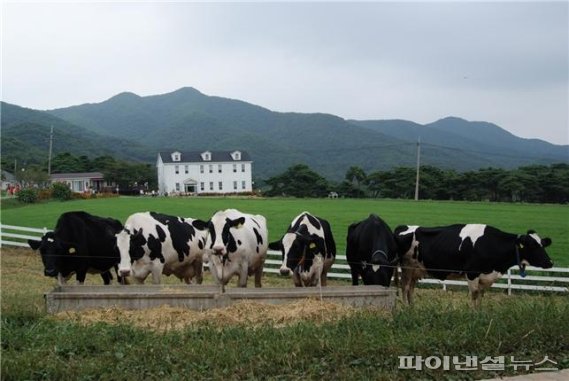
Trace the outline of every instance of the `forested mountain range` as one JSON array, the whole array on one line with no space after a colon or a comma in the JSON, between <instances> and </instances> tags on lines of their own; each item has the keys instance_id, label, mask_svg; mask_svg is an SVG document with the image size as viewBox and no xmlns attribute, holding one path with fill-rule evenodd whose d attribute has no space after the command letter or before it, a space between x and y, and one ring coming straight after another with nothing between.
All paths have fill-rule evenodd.
<instances>
[{"instance_id":1,"label":"forested mountain range","mask_svg":"<svg viewBox=\"0 0 569 381\"><path fill-rule=\"evenodd\" d=\"M54 152L68 152L93 156L112 154L122 159L153 162L158 151L171 150L247 150L253 158L256 178L266 178L282 172L292 164L305 163L319 173L333 180L341 179L349 167L358 166L367 171L384 170L399 166L414 166L416 158L416 141L420 135L422 164L455 169L460 171L488 167L510 168L531 164L545 164L569 161L569 146L554 145L540 140L519 138L493 124L484 122L469 122L459 118L446 118L424 126L404 120L388 121L353 121L327 114L281 113L238 100L205 95L195 89L186 87L167 94L142 97L131 93L121 93L101 103L87 104L46 111L38 111L2 103L2 160L7 160L26 151L29 157L47 156L47 142L50 124L55 128Z\"/></svg>"}]
</instances>

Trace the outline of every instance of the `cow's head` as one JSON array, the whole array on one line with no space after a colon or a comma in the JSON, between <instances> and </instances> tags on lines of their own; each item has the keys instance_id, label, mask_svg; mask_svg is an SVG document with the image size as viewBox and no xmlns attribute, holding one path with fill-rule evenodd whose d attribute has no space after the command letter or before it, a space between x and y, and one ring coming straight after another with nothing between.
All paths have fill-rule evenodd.
<instances>
[{"instance_id":1,"label":"cow's head","mask_svg":"<svg viewBox=\"0 0 569 381\"><path fill-rule=\"evenodd\" d=\"M273 242L269 244L269 248L275 250L280 250L282 254L282 264L280 270L281 275L290 275L293 271L304 272L309 271L317 254L325 255L325 248L324 239L318 235L309 233L306 225L301 225L296 231L290 231L285 234L280 241Z\"/></svg>"},{"instance_id":2,"label":"cow's head","mask_svg":"<svg viewBox=\"0 0 569 381\"><path fill-rule=\"evenodd\" d=\"M115 235L116 239L116 244L120 255L119 272L119 276L129 276L131 271L131 264L136 260L140 259L145 253L144 245L146 245L147 241L143 234L143 229L138 230L134 229L132 231L127 228L125 228Z\"/></svg>"},{"instance_id":3,"label":"cow's head","mask_svg":"<svg viewBox=\"0 0 569 381\"><path fill-rule=\"evenodd\" d=\"M209 249L213 251L213 254L224 256L237 250L237 244L232 232L234 230L243 228L245 221L245 217L241 217L234 219L230 219L223 213L216 213L208 223L209 235Z\"/></svg>"},{"instance_id":4,"label":"cow's head","mask_svg":"<svg viewBox=\"0 0 569 381\"><path fill-rule=\"evenodd\" d=\"M393 273L393 265L389 259L388 254L382 250L376 250L371 256L369 263L362 264L363 268L362 278L365 285L382 285L388 287L390 284Z\"/></svg>"},{"instance_id":5,"label":"cow's head","mask_svg":"<svg viewBox=\"0 0 569 381\"><path fill-rule=\"evenodd\" d=\"M527 234L519 236L517 239L517 243L520 259L520 265L524 270L526 265L544 268L549 268L553 267L553 263L545 250L553 241L549 238L541 239L534 230L529 230Z\"/></svg>"},{"instance_id":6,"label":"cow's head","mask_svg":"<svg viewBox=\"0 0 569 381\"><path fill-rule=\"evenodd\" d=\"M41 241L35 240L28 240L29 246L34 250L39 250L44 267L44 276L55 277L58 275L58 265L61 259L62 258L67 255L72 255L76 253L76 249L73 245L67 244L56 238L54 232L49 232L42 236Z\"/></svg>"}]
</instances>

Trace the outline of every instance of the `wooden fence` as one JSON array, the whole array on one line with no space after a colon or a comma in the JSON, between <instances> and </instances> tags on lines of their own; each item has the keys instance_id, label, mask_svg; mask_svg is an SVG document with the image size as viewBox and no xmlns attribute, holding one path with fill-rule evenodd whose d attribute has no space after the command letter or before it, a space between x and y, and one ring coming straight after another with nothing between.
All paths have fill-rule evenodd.
<instances>
[{"instance_id":1,"label":"wooden fence","mask_svg":"<svg viewBox=\"0 0 569 381\"><path fill-rule=\"evenodd\" d=\"M524 291L556 292L569 293L569 268L557 267L545 269L528 266L526 270L527 276L521 277L517 268L513 267L498 281L491 286L495 288L507 289L508 294L515 290ZM49 230L45 228L41 229L0 224L0 246L13 246L28 247L27 239L38 239ZM345 255L337 255L335 263L328 274L329 278L344 279L351 282L350 270ZM265 273L278 273L281 262L281 252L269 250L265 266ZM434 279L424 279L418 282L424 285L439 286L446 290L449 286L467 287L467 281L449 280L442 281Z\"/></svg>"}]
</instances>

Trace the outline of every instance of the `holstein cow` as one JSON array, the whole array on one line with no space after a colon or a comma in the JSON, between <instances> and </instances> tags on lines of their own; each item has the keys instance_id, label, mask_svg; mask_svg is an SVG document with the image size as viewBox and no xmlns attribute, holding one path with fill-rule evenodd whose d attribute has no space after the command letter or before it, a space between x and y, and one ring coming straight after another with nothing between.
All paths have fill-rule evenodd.
<instances>
[{"instance_id":1,"label":"holstein cow","mask_svg":"<svg viewBox=\"0 0 569 381\"><path fill-rule=\"evenodd\" d=\"M120 262L120 256L116 246L115 234L121 231L123 227L119 221L109 218L98 217L81 211L63 213L59 218L53 232L46 233L40 240L27 240L30 247L35 250L39 249L44 267L44 275L58 278L59 285L64 285L72 275L76 273L76 279L79 284L83 284L87 273L100 273L105 285L112 281L110 270Z\"/></svg>"},{"instance_id":2,"label":"holstein cow","mask_svg":"<svg viewBox=\"0 0 569 381\"><path fill-rule=\"evenodd\" d=\"M365 285L382 285L388 287L398 261L397 246L392 232L390 228L381 218L374 214L370 214L368 218L362 221L350 225L348 230L346 256L351 272L353 285L358 285L360 275Z\"/></svg>"},{"instance_id":3,"label":"holstein cow","mask_svg":"<svg viewBox=\"0 0 569 381\"><path fill-rule=\"evenodd\" d=\"M189 284L196 278L196 283L201 284L203 280L203 251L205 247L207 232L207 223L197 219L177 217L153 212L141 212L129 216L122 231L117 234L117 243L120 253L119 275L132 276L137 283L143 283L150 273L154 284L160 284L162 275L173 275Z\"/></svg>"},{"instance_id":4,"label":"holstein cow","mask_svg":"<svg viewBox=\"0 0 569 381\"><path fill-rule=\"evenodd\" d=\"M282 264L280 270L281 275L292 275L293 281L296 287L321 285L326 287L327 281L327 274L335 259L336 253L336 247L329 223L324 219L314 216L306 211L294 218L283 237L279 241L273 242L268 246L272 249L282 251Z\"/></svg>"},{"instance_id":5,"label":"holstein cow","mask_svg":"<svg viewBox=\"0 0 569 381\"><path fill-rule=\"evenodd\" d=\"M223 211L219 211L214 214L209 222L209 234L207 242L206 260L209 264L211 272L216 282L221 285L223 289L233 276L238 275L238 287L246 287L248 276L255 275L255 287L262 287L261 281L268 243L268 232L265 216L245 214L235 209L228 209Z\"/></svg>"},{"instance_id":6,"label":"holstein cow","mask_svg":"<svg viewBox=\"0 0 569 381\"><path fill-rule=\"evenodd\" d=\"M459 277L466 277L474 306L478 307L485 289L489 287L513 266L518 265L523 275L526 265L546 268L550 268L554 265L544 249L552 243L550 238L541 239L532 229L522 235L507 233L490 226L482 224L458 224L444 227L430 228L414 226L400 226L395 229L395 238L398 245L402 271L403 298L411 304L416 281L428 275L441 280Z\"/></svg>"}]
</instances>

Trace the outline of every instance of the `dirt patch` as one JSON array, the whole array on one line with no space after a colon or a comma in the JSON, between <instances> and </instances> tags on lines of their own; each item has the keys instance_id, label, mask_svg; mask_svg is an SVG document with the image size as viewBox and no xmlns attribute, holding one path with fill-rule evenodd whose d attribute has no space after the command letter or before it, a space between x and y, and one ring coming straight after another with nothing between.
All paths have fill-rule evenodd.
<instances>
[{"instance_id":1,"label":"dirt patch","mask_svg":"<svg viewBox=\"0 0 569 381\"><path fill-rule=\"evenodd\" d=\"M205 325L216 327L241 326L252 328L268 325L275 327L282 327L296 324L305 321L320 323L333 322L352 315L359 309L338 304L311 299L306 299L297 302L275 305L245 301L235 304L230 307L200 311L164 306L157 308L142 310L127 310L115 308L109 309L97 309L59 313L53 316L53 319L71 321L85 325L103 322L111 324L126 324L159 331L182 329L188 327L197 327Z\"/></svg>"}]
</instances>

